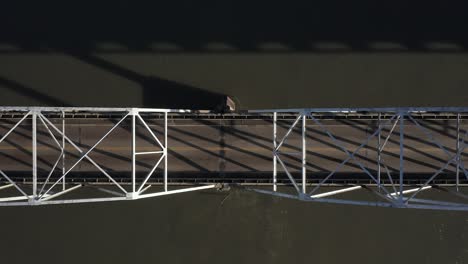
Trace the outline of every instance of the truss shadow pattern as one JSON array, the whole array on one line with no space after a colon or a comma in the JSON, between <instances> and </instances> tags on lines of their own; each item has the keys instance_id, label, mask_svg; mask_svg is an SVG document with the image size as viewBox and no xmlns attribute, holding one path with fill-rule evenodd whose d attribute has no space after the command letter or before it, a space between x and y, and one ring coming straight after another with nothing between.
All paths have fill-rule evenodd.
<instances>
[{"instance_id":1,"label":"truss shadow pattern","mask_svg":"<svg viewBox=\"0 0 468 264\"><path fill-rule=\"evenodd\" d=\"M337 108L335 109L287 109L250 111L254 113L273 114L273 185L271 191L263 189L251 189L257 192L280 197L296 199L303 201L342 204L361 205L385 207L448 210L468 210L468 203L458 202L468 198L461 190L468 180L468 173L463 162L462 155L467 145L465 141L468 132L460 133L460 115L467 112L467 108L361 108L351 109ZM442 166L429 177L418 184L410 185L405 183L405 122L410 123L426 136L428 141L439 148L447 157ZM307 175L307 146L306 142L307 136L306 126L307 120L317 127L333 142L334 146L345 154L346 158L332 171L325 177L320 179L317 184L310 184ZM317 118L318 114L326 113L330 114L355 113L359 112L378 116L377 126L358 147L353 150L348 149L343 141L339 139ZM455 153L453 153L434 136L430 129L421 124L414 116L423 113L441 114L446 113L454 115L456 120ZM321 191L323 186L346 164L352 162L358 166L373 184L343 186L331 191ZM287 139L299 125L301 133L301 179L295 179L283 161L284 154L281 150ZM397 141L399 145L399 163L398 178L394 178L386 165L382 155L388 142L397 129L398 130ZM377 142L377 154L374 163L377 167L377 171L372 171L356 157L361 149L371 147L369 142L375 138ZM454 186L447 187L434 184L434 180L448 168L452 164L456 169ZM284 113L295 114L296 118L281 138L277 135L277 116ZM277 187L278 169L278 163L287 176L290 184L294 188L294 192L279 192ZM337 199L331 196L338 196L358 190L365 190L373 195L372 199L359 200ZM435 189L448 194L448 200L421 199L415 197L431 189ZM384 127L390 127L389 133L382 138ZM384 120L380 119L382 115L390 116ZM311 190L307 190L307 186L312 186Z\"/></svg>"},{"instance_id":2,"label":"truss shadow pattern","mask_svg":"<svg viewBox=\"0 0 468 264\"><path fill-rule=\"evenodd\" d=\"M260 193L313 202L404 208L447 210L468 210L467 195L462 192L468 183L468 172L463 163L464 152L467 146L466 139L468 131L461 129L461 124L468 114L468 108L457 107L433 108L341 108L253 110L237 114L242 118L260 117L272 121L272 189L247 188ZM0 138L0 144L27 122L31 137L31 168L30 181L19 181L0 168L1 186L0 206L18 206L134 200L206 189L221 188L224 182L196 184L188 187L170 188L168 170L168 115L187 114L193 116L202 116L203 112L198 111L171 109L127 108L40 107L0 107L0 112L15 117L18 121L8 124L8 129ZM128 163L131 169L126 184L116 180L112 171L101 164L91 154L97 151L97 147L125 122L132 124L126 129L130 148L130 158L120 160ZM112 126L101 135L95 143L88 146L82 144L66 133L66 117L75 114L88 115L105 114L113 117ZM416 146L411 149L405 144L409 140L422 140L444 154L446 158L437 158L441 165L434 164L429 168L436 168L432 174L415 183L408 183L408 174L405 163L407 151L419 151ZM334 120L349 114L373 116L376 124L367 133L363 141L351 143L324 123L323 115ZM341 152L345 158L339 163L339 157L333 157L337 162L335 168L322 177L309 173L308 168L321 168L321 164L309 164L306 156L312 152L307 147L320 139L308 135L308 128L312 125L314 133L326 138L328 146ZM448 134L449 141L453 139L454 149L447 146L437 138L430 124L421 119L421 115L449 116L456 125L454 134ZM38 139L38 135L47 136L57 151L57 157L49 164L50 170L46 172L45 180L38 181ZM85 161L96 168L108 184L101 186L74 182L72 171ZM369 184L334 184L335 190L324 190L343 167L351 165L367 178ZM155 154L154 164L147 166L148 172L138 172L139 157ZM291 123L284 126L284 134L278 132L278 114L292 116ZM143 151L137 150L137 138L143 131L149 136L144 139L152 145ZM398 153L389 158L398 158L398 164L390 164L387 158L389 142L398 146ZM280 173L284 173L292 192L278 189ZM77 153L73 162L65 165L67 146ZM453 178L451 185L439 185L436 180L443 174ZM300 145L292 147L285 142L295 134L301 136ZM161 186L150 186L158 168L162 175ZM346 195L363 191L367 194L362 200L348 199ZM424 139L418 138L405 132L409 125L423 135ZM300 166L295 166L285 160L292 155L298 155ZM441 193L444 199L428 198L425 194L434 191ZM149 120L150 115L158 115L163 123L157 124ZM80 190L92 187L97 194L91 195ZM371 151L376 153L362 159L361 151ZM300 169L300 178L295 177L290 168ZM294 149L296 153L289 153L284 149ZM230 146L242 151L241 146ZM38 125L43 129L42 133L38 132ZM193 130L189 135L196 136Z\"/></svg>"}]
</instances>

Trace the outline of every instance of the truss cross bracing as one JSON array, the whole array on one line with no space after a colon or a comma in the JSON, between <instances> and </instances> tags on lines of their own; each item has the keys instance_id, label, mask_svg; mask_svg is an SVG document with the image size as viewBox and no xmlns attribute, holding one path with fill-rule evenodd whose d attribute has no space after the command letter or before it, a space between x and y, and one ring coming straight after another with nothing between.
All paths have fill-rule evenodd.
<instances>
[{"instance_id":1,"label":"truss cross bracing","mask_svg":"<svg viewBox=\"0 0 468 264\"><path fill-rule=\"evenodd\" d=\"M466 114L468 108L372 108L338 109L300 109L264 110L250 111L254 113L269 113L273 115L273 184L271 191L263 189L252 189L258 192L276 196L297 199L304 201L343 204L406 208L450 210L468 210L468 204L464 203L468 197L460 191L461 181L466 182L468 178L468 173L462 158L467 145L465 141L468 131L460 129L461 116ZM410 123L425 134L430 143L440 149L447 156L441 166L430 175L417 184L405 184L405 123ZM306 122L310 122L325 134L336 148L342 151L347 156L328 175L322 178L308 190L307 163L307 135ZM323 125L318 116L325 113L338 116L344 113L363 113L377 116L377 125L359 145L353 150L347 149L345 142L337 138L327 126ZM437 115L447 115L454 119L456 124L454 140L455 150L451 151L434 137L430 129L422 125L414 116L422 114ZM372 183L367 185L353 184L338 187L334 190L322 191L324 185L346 164L351 162L358 166ZM301 132L301 175L300 179L294 178L283 161L282 147L293 131L298 127ZM385 147L392 135L397 138L399 149L398 179L393 178L382 157ZM363 149L371 147L370 143L373 138L377 138L376 159L372 161L378 168L373 171L355 156ZM458 202L415 198L420 194L431 189L435 189L445 192L454 198L458 198ZM444 187L434 184L434 180L451 165L455 167L453 188ZM277 133L277 115L292 112L296 117L294 121L280 138ZM367 191L378 199L365 200L335 199L338 195L356 191L363 189ZM278 164L287 176L294 192L279 192L277 186ZM384 127L388 127L388 131L383 138ZM383 180L384 176L389 176L386 184ZM381 115L387 116L386 120L382 120ZM397 135L393 135L396 131Z\"/></svg>"},{"instance_id":2,"label":"truss cross bracing","mask_svg":"<svg viewBox=\"0 0 468 264\"><path fill-rule=\"evenodd\" d=\"M268 181L263 181L264 188L249 186L248 190L302 201L404 208L452 210L468 210L467 197L464 192L468 182L468 171L464 164L467 131L464 122L468 116L468 108L451 107L443 108L354 108L256 110L242 113L220 114L201 111L136 108L22 107L0 107L0 118L3 131L0 135L0 145L7 143L28 153L20 157L2 155L23 166L30 166L29 172L17 175L14 170L1 168L15 165L0 162L0 205L37 205L132 200L214 188L234 181L225 176L210 180L193 178L191 183L178 184L171 179L168 159L170 150L168 123L178 118L197 119L231 119L240 121L254 119L266 121L273 131L265 135L255 135L261 140L268 139L271 145L272 168L266 171L271 175ZM101 159L102 151L98 148L104 142L112 140L118 130L119 140L128 143L128 157L120 159L118 166L128 168L128 175L112 168ZM111 126L103 128L96 125L88 130L97 140L87 145L67 129L76 116L85 119L95 116L103 116L112 122ZM258 171L248 165L225 156L226 143L223 138L222 154L213 153L209 147L190 141L185 144L218 157L223 168L225 163L231 163L245 170ZM342 135L335 127L335 120L344 120L341 125L359 129L365 125L365 137L359 142L351 141L346 133ZM239 130L232 134L243 140L228 144L228 148L246 154L246 145L252 135ZM436 130L424 121L433 118L447 122L444 132ZM424 164L434 171L418 174L409 170L409 164ZM41 154L45 147L56 150L54 161L47 161ZM437 164L428 164L414 159L414 153L437 160ZM90 181L83 172L83 168L93 167L99 176L94 176ZM332 162L325 166L310 157L328 157ZM195 130L189 132L177 131L210 141L207 137ZM122 155L122 150L110 146L107 155ZM423 141L435 154L427 154L418 144ZM142 172L141 159L149 160L153 164ZM147 136L147 142L140 142L139 138L144 132ZM26 148L22 145L27 139L31 146ZM193 166L198 166L196 160L190 160ZM299 165L293 166L291 160L297 161ZM38 164L47 164L48 170ZM247 154L261 156L258 152ZM206 127L214 123L205 122ZM243 182L238 182L244 185L253 185ZM23 140L19 145L15 140ZM252 142L263 147L262 143ZM443 141L437 135L443 135Z\"/></svg>"},{"instance_id":3,"label":"truss cross bracing","mask_svg":"<svg viewBox=\"0 0 468 264\"><path fill-rule=\"evenodd\" d=\"M0 189L15 188L19 195L0 198L0 205L37 205L54 204L133 200L192 191L214 188L214 184L169 190L168 185L168 164L167 113L172 110L162 109L115 108L59 108L37 107L1 107L2 113L14 113L21 117L0 139L0 144L27 119L31 120L32 165L31 170L31 182L27 183L15 181L0 169L0 175L5 179L7 184L0 186ZM131 124L129 140L131 144L131 173L129 186L123 186L118 182L100 165L90 155L97 146L108 137L123 122L130 120ZM99 114L102 113L110 114L117 118L115 124L107 131L88 149L84 149L66 135L66 116L76 114ZM100 197L72 199L60 199L65 195L80 189L83 184L67 184L67 175L85 159L97 168L109 181L109 185L114 186L115 190L101 188L97 189L113 195L110 197ZM38 158L37 138L38 134L38 123L42 124L50 137L60 150L59 154L48 175L44 182L38 183L38 170L37 166ZM136 122L141 122L142 126L152 137L158 148L151 151L136 152ZM138 181L136 177L136 162L138 156L160 154L153 167L144 178ZM158 137L148 125L143 116L150 113L156 113L164 115L164 128L163 135ZM146 184L155 171L163 163L163 186L161 191L153 192L146 192L151 186ZM80 154L70 167L65 168L65 149L67 145L75 150ZM49 116L56 117L53 119L61 119L60 125L51 121ZM57 170L61 171L58 177L51 177Z\"/></svg>"}]
</instances>

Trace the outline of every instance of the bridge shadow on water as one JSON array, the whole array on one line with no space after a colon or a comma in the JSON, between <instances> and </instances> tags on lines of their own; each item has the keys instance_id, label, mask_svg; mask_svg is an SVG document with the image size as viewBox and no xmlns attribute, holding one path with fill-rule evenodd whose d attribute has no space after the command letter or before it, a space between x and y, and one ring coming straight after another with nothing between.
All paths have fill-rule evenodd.
<instances>
[{"instance_id":1,"label":"bridge shadow on water","mask_svg":"<svg viewBox=\"0 0 468 264\"><path fill-rule=\"evenodd\" d=\"M23 67L25 57L39 56L42 62L58 54L73 60L57 63L52 59L47 65L50 69L46 75L40 77L42 85L24 81L33 75L34 68L27 68L23 74L13 74L7 69L0 69L0 90L19 95L13 101L5 97L0 99L0 104L9 105L36 104L54 106L123 106L211 109L217 108L227 89L224 85L214 84L207 87L196 83L208 83L209 81L198 82L177 74L162 75L143 73L124 63L116 63L102 56L158 55L158 59L165 60L169 54L187 58L196 55L210 56L222 54L246 56L280 54L364 54L381 53L396 54L467 53L468 36L465 26L468 22L465 3L420 4L403 2L377 4L372 1L363 1L359 3L301 1L285 5L277 3L252 3L246 4L230 1L221 3L160 2L134 3L130 1L120 1L116 3L94 3L92 7L85 4L71 8L62 3L30 3L26 9L20 3L8 2L0 11L0 23L4 26L0 35L0 55L10 57L9 64ZM126 90L128 97L119 100L119 105L115 104L114 87L107 82L105 76L94 84L90 81L85 83L107 95L99 99L98 105L92 96L78 96L71 98L66 84L53 82L55 69L69 64L87 65L128 81L136 85ZM218 74L213 69L208 67L205 79ZM243 96L262 96L262 92L256 93L252 89ZM316 95L316 89L310 89L305 96ZM282 76L270 76L274 83L280 80ZM86 78L79 74L73 74L77 79ZM22 57L17 62L11 56ZM203 59L198 68L205 67ZM151 73L151 64L145 70ZM226 71L236 71L234 66ZM311 83L301 83L305 88ZM237 87L239 90L252 88ZM182 67L175 67L177 73Z\"/></svg>"},{"instance_id":2,"label":"bridge shadow on water","mask_svg":"<svg viewBox=\"0 0 468 264\"><path fill-rule=\"evenodd\" d=\"M129 0L109 5L97 3L91 8L83 4L70 9L62 3L44 4L32 3L27 10L17 3L8 3L0 12L0 23L5 25L0 36L0 55L17 56L46 56L57 54L73 59L74 63L83 64L134 84L137 88L128 89L128 95L141 94L140 102L129 101L127 106L165 108L204 109L218 110L226 95L212 88L203 87L142 72L134 67L108 59L105 55L156 54L162 58L167 55L178 55L182 56L224 54L248 56L252 55L309 53L318 54L362 54L383 53L394 54L467 53L468 47L466 4L426 4L422 6L416 3L394 2L386 4L376 4L370 0L361 3L307 2L286 5L274 3L263 4L255 3L244 4L229 0L223 4L209 3L173 3L169 2L130 4ZM225 134L247 142L266 151L271 151L271 138L227 126L219 126L219 140L174 127L170 129L185 137L169 135L169 139L198 150L220 162L221 175L226 164L233 164L249 172L259 172L256 168L226 156L225 148L265 161L271 160L271 156L243 149L223 140ZM21 78L13 78L5 71L0 70L0 90L30 99L39 105L56 106L122 106L113 104L113 87L95 87L109 95L101 98L103 105L90 105L90 95L65 100L66 86L60 93L47 88L26 85ZM197 171L207 173L211 170L169 148L170 155ZM328 140L324 140L325 132L310 128L307 139L340 150ZM444 162L441 158L405 143L405 148L436 162ZM342 160L334 156L308 151L307 156L339 164ZM191 142L192 139L219 145L221 150L217 152L203 148ZM286 154L288 168L299 170L300 159L296 156ZM363 132L368 130L362 126L369 124L359 121L338 121ZM439 168L431 163L405 157L405 161L432 169ZM98 153L125 162L130 162L127 157L96 149ZM435 146L430 141L408 135L409 140L429 146ZM323 172L329 171L319 164L308 162L308 169ZM21 105L22 100L12 101L5 97L0 100L0 104ZM452 138L454 133L443 132L422 122L424 127ZM361 143L342 136L336 138L350 145L357 146ZM30 155L30 151L10 141L6 141L24 153ZM215 121L199 120L201 125L216 126ZM369 163L373 160L358 153L356 157ZM385 150L383 154L397 159L397 154ZM40 140L41 144L57 149L53 144ZM296 151L301 149L290 144L284 146ZM279 126L285 129L289 123L279 122ZM51 166L50 161L40 160L45 166ZM366 146L366 150L375 152L377 148ZM139 166L150 168L149 164L138 162ZM305 96L316 95L312 88ZM453 131L453 127L444 124L444 129ZM388 165L391 171L398 171L397 167ZM350 163L349 167L359 169L358 165ZM389 143L396 144L397 140L390 138ZM54 76L44 76L43 79L54 79ZM30 136L23 132L25 141ZM85 149L91 146L80 144ZM77 157L73 152L66 154ZM453 146L449 151L454 152Z\"/></svg>"}]
</instances>

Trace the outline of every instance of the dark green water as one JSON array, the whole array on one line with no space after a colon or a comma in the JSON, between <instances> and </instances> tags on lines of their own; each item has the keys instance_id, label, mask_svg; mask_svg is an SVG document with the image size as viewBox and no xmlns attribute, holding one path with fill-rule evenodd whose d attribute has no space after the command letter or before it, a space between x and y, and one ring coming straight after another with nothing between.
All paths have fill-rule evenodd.
<instances>
[{"instance_id":1,"label":"dark green water","mask_svg":"<svg viewBox=\"0 0 468 264\"><path fill-rule=\"evenodd\" d=\"M304 203L250 193L233 193L225 199L226 193L202 192L150 199L141 201L27 208L0 208L1 248L1 263L141 263L344 263L466 263L468 259L468 213L389 209ZM191 86L204 87L203 92L189 88L196 95L224 93L236 96L243 108L256 108L340 106L467 105L468 54L405 54L250 54L178 55L149 53L132 55L97 55L148 77L156 75ZM174 102L160 86L126 78L66 55L48 54L0 54L0 75L14 81L2 82L2 96L0 102L5 105L33 105L158 106L160 102ZM184 97L184 88L170 86L178 91L172 95Z\"/></svg>"},{"instance_id":2,"label":"dark green water","mask_svg":"<svg viewBox=\"0 0 468 264\"><path fill-rule=\"evenodd\" d=\"M2 252L4 263L25 263L29 261L44 263L152 263L158 262L183 263L358 263L465 263L468 257L466 242L468 231L468 218L467 213L414 210L406 210L313 204L275 198L247 192L235 191L230 193L218 192L202 192L131 202L25 208L2 208Z\"/></svg>"},{"instance_id":3,"label":"dark green water","mask_svg":"<svg viewBox=\"0 0 468 264\"><path fill-rule=\"evenodd\" d=\"M468 53L405 53L401 52L343 53L321 53L299 52L280 53L272 52L244 53L164 53L152 52L134 53L130 52L100 53L80 57L64 53L0 53L0 88L2 92L0 105L24 105L129 106L206 109L210 107L220 94L228 94L238 99L238 107L246 109L265 108L334 107L431 106L466 106L468 83Z\"/></svg>"},{"instance_id":4,"label":"dark green water","mask_svg":"<svg viewBox=\"0 0 468 264\"><path fill-rule=\"evenodd\" d=\"M465 7L395 3L345 3L318 2L307 5L214 3L200 2L136 4L120 1L110 4L20 4L13 3L0 9L0 105L35 105L124 106L207 108L222 94L236 96L241 108L423 106L468 106L468 63ZM235 191L231 193L201 192L129 202L21 208L0 208L0 263L334 263L468 263L468 213L374 208L303 203L251 193Z\"/></svg>"}]
</instances>

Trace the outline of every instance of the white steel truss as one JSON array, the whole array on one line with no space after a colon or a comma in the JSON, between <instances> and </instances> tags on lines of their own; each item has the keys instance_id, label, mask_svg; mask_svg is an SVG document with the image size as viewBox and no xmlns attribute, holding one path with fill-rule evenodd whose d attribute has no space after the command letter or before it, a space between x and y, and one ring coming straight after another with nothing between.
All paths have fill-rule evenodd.
<instances>
[{"instance_id":1,"label":"white steel truss","mask_svg":"<svg viewBox=\"0 0 468 264\"><path fill-rule=\"evenodd\" d=\"M287 198L297 199L302 201L387 207L468 211L468 203L416 198L423 191L435 188L457 198L468 199L468 195L461 192L460 177L461 172L466 180L468 180L468 173L461 157L468 144L464 142L468 132L467 130L463 135L460 130L460 113L468 113L468 108L458 107L443 108L439 107L431 107L427 108L345 108L315 109L294 109L260 110L248 111L252 113L272 114L273 124L273 181L272 191L254 188L250 190L262 193ZM428 140L446 154L447 158L441 167L420 184L412 185L405 184L405 169L404 150L405 132L406 122L413 124L426 135ZM307 151L306 138L306 124L307 120L317 127L329 138L336 148L340 149L347 157L332 171L325 177L320 179L319 184L310 184L311 190L307 192L307 168L306 155ZM378 127L353 151L348 150L340 140L321 123L317 115L328 114L334 115L345 113L362 113L378 115ZM441 114L445 113L456 114L456 150L454 155L433 136L431 132L412 116L420 113L430 113ZM350 161L357 165L374 184L364 185L349 185L330 191L319 192L332 176ZM301 147L301 174L300 183L293 177L288 168L282 160L281 148L298 124L300 124ZM398 179L393 180L381 154L395 130L399 130L399 172ZM377 167L376 174L372 173L369 168L356 158L356 154L362 149L366 147L373 138L377 139L377 153L375 163ZM434 179L442 173L450 164L456 168L455 179L455 190L433 184ZM366 190L375 196L373 201L327 198L329 197L362 189ZM281 138L277 136L277 115L286 114L295 114L296 118ZM294 188L294 194L287 192L279 192L277 186L278 162L289 180L290 185ZM383 184L382 168L387 173L389 184ZM382 138L382 131L384 126L391 127L386 137ZM390 116L385 122L381 122L381 114L386 114Z\"/></svg>"},{"instance_id":2,"label":"white steel truss","mask_svg":"<svg viewBox=\"0 0 468 264\"><path fill-rule=\"evenodd\" d=\"M272 190L260 189L251 189L258 192L281 197L297 199L302 201L403 208L435 209L440 210L468 210L468 204L459 201L423 199L417 195L436 189L459 199L466 200L468 196L462 192L466 185L461 183L460 178L464 177L463 182L468 181L468 172L464 165L462 155L468 144L465 140L468 132L462 133L460 126L460 114L468 114L468 108L459 107L431 108L352 108L251 110L247 114L271 115L273 120L273 149ZM71 107L0 107L0 113L14 112L17 120L0 139L0 143L6 140L26 119L31 120L31 183L26 184L9 176L7 172L0 168L0 178L3 178L0 190L16 190L16 196L0 197L0 206L42 205L133 200L214 188L219 187L219 183L169 190L168 167L168 113L198 113L187 110L153 109L145 108L93 108ZM405 130L410 123L424 134L430 142L448 156L438 170L418 184L405 184ZM130 135L131 151L130 164L131 168L130 185L122 185L100 164L91 155L98 145L124 123L131 121ZM311 176L307 174L307 125L312 125L320 130L336 148L345 154L346 158L324 177L314 184L310 183ZM325 114L348 114L351 113L364 113L378 116L378 126L356 147L350 150L345 143L323 124L319 116ZM93 144L86 150L66 133L66 116L75 113L110 113L120 118ZM106 197L63 198L80 191L84 185L75 183L69 179L72 170L84 161L90 162L106 178L113 189L98 187L94 188L105 193ZM456 115L456 151L450 151L414 116L422 113L449 114ZM42 127L60 152L43 182L38 182L38 124ZM347 164L353 162L373 184L354 185L349 184L335 190L323 190L333 176ZM301 139L300 144L300 177L294 177L282 155L288 152L282 152L287 140L299 126ZM392 136L393 144L399 144L399 160L398 177L392 177L383 154ZM377 155L373 162L378 168L374 171L357 158L360 151L368 147L372 139L377 141ZM148 151L137 151L137 121L150 135L156 148ZM143 155L161 155L155 161L148 173L142 178L137 178L137 159ZM454 189L434 184L434 180L451 165L456 168ZM144 118L144 114L158 113L164 115L163 136L158 136ZM282 137L278 137L277 128L278 114L295 114L295 118ZM377 200L361 200L337 199L333 197L360 190L368 191ZM286 176L295 193L280 192L278 186L278 164ZM149 181L157 169L163 166L162 190L153 192ZM65 167L65 149L67 145L80 154L72 165ZM61 172L59 177L52 176L57 170ZM382 133L385 127L389 128L386 135ZM55 122L50 119L53 114ZM56 121L61 119L61 125ZM381 119L384 114L386 118Z\"/></svg>"},{"instance_id":3,"label":"white steel truss","mask_svg":"<svg viewBox=\"0 0 468 264\"><path fill-rule=\"evenodd\" d=\"M172 190L168 190L168 141L167 116L168 112L188 112L184 110L180 110L137 108L90 108L68 107L0 107L1 112L13 112L22 114L21 119L8 130L0 139L0 144L28 118L32 119L32 166L31 170L32 178L31 190L25 189L26 185L13 180L4 171L0 170L0 175L9 183L0 187L0 190L11 188L15 188L21 195L0 198L0 206L14 206L60 204L134 200L213 188L217 186L212 184ZM131 181L130 188L125 188L118 182L89 155L93 150L117 128L121 123L131 117L131 142L132 146L131 161ZM86 112L93 113L106 113L121 114L120 119L96 142L87 150L83 149L65 134L65 114ZM111 186L116 187L117 191L110 190L106 188L96 188L112 196L93 198L61 199L63 195L73 192L81 188L82 184L67 183L67 175L85 159L99 170L109 181ZM38 159L37 146L37 125L39 121L60 150L60 154L49 173L44 183L39 184L37 178L37 163ZM152 151L136 152L136 123L138 119L161 149ZM135 165L138 155L161 154L161 156L149 172L141 182L137 182L136 177L137 170ZM164 126L163 139L158 138L144 119L140 113L164 113ZM151 186L147 182L161 163L164 163L163 190L155 192L146 193ZM79 157L71 166L66 169L64 164L65 158L65 148L67 144L80 153ZM62 115L62 127L60 128L49 119L46 114ZM62 162L62 172L58 179L51 180L51 175ZM57 191L59 184L62 188ZM57 133L61 138L56 138Z\"/></svg>"}]
</instances>

